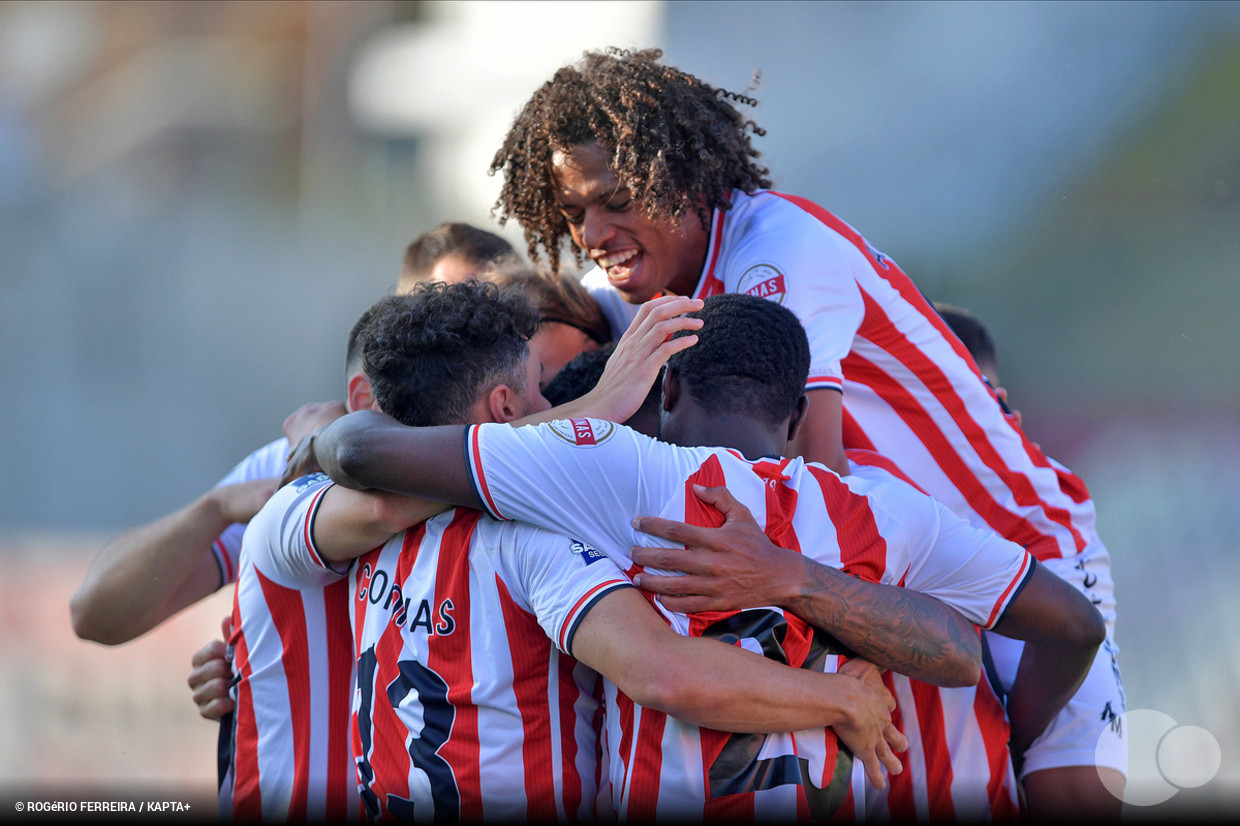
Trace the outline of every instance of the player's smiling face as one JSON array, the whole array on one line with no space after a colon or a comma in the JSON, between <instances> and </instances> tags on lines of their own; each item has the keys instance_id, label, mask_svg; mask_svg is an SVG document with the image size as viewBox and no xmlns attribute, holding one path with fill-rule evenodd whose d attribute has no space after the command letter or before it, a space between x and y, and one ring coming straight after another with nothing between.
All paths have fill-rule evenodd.
<instances>
[{"instance_id":1,"label":"player's smiling face","mask_svg":"<svg viewBox=\"0 0 1240 826\"><path fill-rule=\"evenodd\" d=\"M631 303L642 303L664 292L687 294L695 287L705 260L708 236L695 212L689 212L678 226L667 220L649 218L639 200L634 197L612 169L610 155L599 143L589 143L554 152L551 160L554 195L558 207L568 221L572 240L607 274L609 282Z\"/></svg>"}]
</instances>

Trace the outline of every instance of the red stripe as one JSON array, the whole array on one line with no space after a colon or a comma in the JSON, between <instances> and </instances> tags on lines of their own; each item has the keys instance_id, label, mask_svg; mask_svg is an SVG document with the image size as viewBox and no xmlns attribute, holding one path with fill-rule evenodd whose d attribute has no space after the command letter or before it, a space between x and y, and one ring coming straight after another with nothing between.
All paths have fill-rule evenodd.
<instances>
[{"instance_id":1,"label":"red stripe","mask_svg":"<svg viewBox=\"0 0 1240 826\"><path fill-rule=\"evenodd\" d=\"M307 513L303 527L303 536L305 544L313 557L316 564L324 568L330 569L330 566L316 549L313 537L313 526L315 517L324 495L334 485L327 485L314 495L307 509Z\"/></svg>"},{"instance_id":2,"label":"red stripe","mask_svg":"<svg viewBox=\"0 0 1240 826\"><path fill-rule=\"evenodd\" d=\"M1066 512L1040 499L1025 476L1009 468L986 437L984 430L969 415L965 406L941 370L901 333L872 298L862 290L866 310L859 335L881 347L911 370L936 395L936 399L953 418L985 465L998 475L1021 507L1041 507L1048 519L1070 531L1077 551L1083 549L1085 543ZM850 241L864 256L877 276L885 281L911 306L937 330L956 353L962 356L980 382L980 373L961 342L953 335L906 274L890 258L879 259L863 237L845 223L815 203L796 196L772 193L798 206ZM1005 533L995 520L1011 522L994 512L998 505L983 509L976 505L957 477L961 470L959 456L950 468L927 438L935 435L946 441L927 415L926 431L909 424L935 456L937 463L967 498L971 507L1006 537L1020 543L1041 559L1062 556L1055 538L1038 532L1021 519L1028 530L1019 535ZM876 392L909 422L904 412L915 408L907 406L912 399L905 392L897 405L895 397L876 388ZM843 360L846 378L876 386L854 375L853 361L860 358L854 350ZM1041 453L1014 428L1028 454Z\"/></svg>"},{"instance_id":3,"label":"red stripe","mask_svg":"<svg viewBox=\"0 0 1240 826\"><path fill-rule=\"evenodd\" d=\"M568 638L568 633L574 626L578 611L592 599L599 591L611 588L618 584L629 584L627 580L614 579L596 585L577 600L566 614L566 618L558 633L558 643L561 650L568 651L571 642Z\"/></svg>"},{"instance_id":4,"label":"red stripe","mask_svg":"<svg viewBox=\"0 0 1240 826\"><path fill-rule=\"evenodd\" d=\"M503 581L496 575L495 582L499 597L514 679L513 690L523 729L522 750L527 808L527 819L532 822L552 822L558 819L554 782L551 710L549 706L549 685L554 676L549 669L553 652L552 644L539 625L536 617L516 605Z\"/></svg>"},{"instance_id":5,"label":"red stripe","mask_svg":"<svg viewBox=\"0 0 1240 826\"><path fill-rule=\"evenodd\" d=\"M213 544L223 572L223 584L227 584L234 581L236 574L232 559L225 545L221 540L217 539Z\"/></svg>"},{"instance_id":6,"label":"red stripe","mask_svg":"<svg viewBox=\"0 0 1240 826\"><path fill-rule=\"evenodd\" d=\"M846 407L842 412L843 419L842 424L842 441L846 449L856 449L868 451L876 451L876 447Z\"/></svg>"},{"instance_id":7,"label":"red stripe","mask_svg":"<svg viewBox=\"0 0 1240 826\"><path fill-rule=\"evenodd\" d=\"M836 376L809 376L806 382L806 389L823 389L830 388L841 389L843 384L843 378Z\"/></svg>"},{"instance_id":8,"label":"red stripe","mask_svg":"<svg viewBox=\"0 0 1240 826\"><path fill-rule=\"evenodd\" d=\"M329 673L328 768L325 815L328 820L345 820L349 814L349 788L356 780L349 739L350 719L353 689L352 668L354 653L349 624L350 588L346 579L323 588L327 638L327 652Z\"/></svg>"},{"instance_id":9,"label":"red stripe","mask_svg":"<svg viewBox=\"0 0 1240 826\"><path fill-rule=\"evenodd\" d=\"M849 461L855 464L860 465L877 467L882 469L919 491L926 493L895 464L890 458L872 450L846 449L846 455Z\"/></svg>"},{"instance_id":10,"label":"red stripe","mask_svg":"<svg viewBox=\"0 0 1240 826\"><path fill-rule=\"evenodd\" d=\"M878 816L878 820L888 820L892 822L912 822L916 815L913 787L913 771L911 765L910 750L895 753L902 767L902 771L896 775L888 775L889 789L886 797L888 810L886 819ZM893 725L908 736L907 724L901 716L899 703L891 713ZM894 676L890 670L883 672L882 679L885 686L895 696Z\"/></svg>"},{"instance_id":11,"label":"red stripe","mask_svg":"<svg viewBox=\"0 0 1240 826\"><path fill-rule=\"evenodd\" d=\"M482 820L478 710L472 695L474 677L472 664L471 623L469 550L474 529L483 515L481 511L460 508L456 511L451 523L444 531L440 541L435 586L435 605L451 598L455 608L455 616L458 632L448 635L434 635L428 652L427 665L444 679L448 687L448 700L457 712L451 736L438 753L452 766L461 798L460 820L468 822Z\"/></svg>"},{"instance_id":12,"label":"red stripe","mask_svg":"<svg viewBox=\"0 0 1240 826\"><path fill-rule=\"evenodd\" d=\"M376 793L382 817L392 818L388 805L388 796L410 799L409 777L411 758L406 747L407 727L397 714L387 694L387 686L400 678L399 661L404 648L404 642L400 627L389 623L375 645L376 660L373 686L362 688L371 692L371 753L366 756L375 776L371 787Z\"/></svg>"},{"instance_id":13,"label":"red stripe","mask_svg":"<svg viewBox=\"0 0 1240 826\"><path fill-rule=\"evenodd\" d=\"M233 631L230 642L234 649L234 670L239 676L235 717L236 733L232 757L234 786L232 794L233 819L240 822L260 820L262 815L257 750L257 726L251 684L252 672L247 643L242 627L236 592L234 596Z\"/></svg>"},{"instance_id":14,"label":"red stripe","mask_svg":"<svg viewBox=\"0 0 1240 826\"><path fill-rule=\"evenodd\" d=\"M946 737L943 710L937 687L915 680L909 679L917 714L925 762L925 777L929 806L929 818L930 822L953 821L955 817L951 788L954 776Z\"/></svg>"},{"instance_id":15,"label":"red stripe","mask_svg":"<svg viewBox=\"0 0 1240 826\"><path fill-rule=\"evenodd\" d=\"M712 229L713 241L707 263L702 277L692 296L694 298L704 299L725 292L725 284L714 273L724 234L723 229L727 213L722 210L717 210L715 216Z\"/></svg>"},{"instance_id":16,"label":"red stripe","mask_svg":"<svg viewBox=\"0 0 1240 826\"><path fill-rule=\"evenodd\" d=\"M561 752L560 772L564 814L567 821L574 822L584 817L588 817L589 813L580 811L584 799L583 780L578 765L577 718L577 702L584 698L575 678L576 659L558 653L554 654L556 667L553 677L556 681L556 694L559 698L558 711Z\"/></svg>"},{"instance_id":17,"label":"red stripe","mask_svg":"<svg viewBox=\"0 0 1240 826\"><path fill-rule=\"evenodd\" d=\"M628 791L632 768L632 750L635 731L635 705L629 697L617 689L615 702L619 713L619 725L621 733L620 742L618 750L613 749L613 754L618 753L619 759L625 763L624 770L621 776L623 785L616 800L622 802Z\"/></svg>"},{"instance_id":18,"label":"red stripe","mask_svg":"<svg viewBox=\"0 0 1240 826\"><path fill-rule=\"evenodd\" d=\"M666 714L643 706L638 724L637 741L633 762L629 771L629 804L625 813L628 820L636 822L651 822L655 820L662 770L662 738L666 722Z\"/></svg>"},{"instance_id":19,"label":"red stripe","mask_svg":"<svg viewBox=\"0 0 1240 826\"><path fill-rule=\"evenodd\" d=\"M1031 556L1026 555L1020 570L1004 591L987 619L986 628L988 629L993 626L998 616L1006 605L1008 597L1017 586L1024 578L1029 569Z\"/></svg>"},{"instance_id":20,"label":"red stripe","mask_svg":"<svg viewBox=\"0 0 1240 826\"><path fill-rule=\"evenodd\" d=\"M483 469L480 445L480 429L477 425L469 428L470 444L470 451L473 458L474 470L474 478L482 498L491 514L498 519L505 519L496 506L486 481Z\"/></svg>"},{"instance_id":21,"label":"red stripe","mask_svg":"<svg viewBox=\"0 0 1240 826\"><path fill-rule=\"evenodd\" d=\"M974 511L980 515L993 530L1040 556L1053 548L1055 556L1059 554L1057 540L1039 531L1031 522L1003 507L977 477L947 437L916 402L907 390L875 364L853 353L848 357L850 374L857 380L871 387L890 404L927 449L938 466ZM1015 496L1017 503L1033 506L1044 504L1028 499L1034 495L1023 475L1008 473L1007 477L1020 476L1026 496ZM1067 515L1060 510L1059 520L1067 520Z\"/></svg>"},{"instance_id":22,"label":"red stripe","mask_svg":"<svg viewBox=\"0 0 1240 826\"><path fill-rule=\"evenodd\" d=\"M817 466L807 464L806 469L818 482L827 512L835 527L843 571L871 582L881 582L886 569L887 546L877 527L866 499L852 492L836 474Z\"/></svg>"},{"instance_id":23,"label":"red stripe","mask_svg":"<svg viewBox=\"0 0 1240 826\"><path fill-rule=\"evenodd\" d=\"M989 777L987 789L991 810L991 821L1015 821L1019 819L1019 805L1013 800L1006 782L1010 756L1008 745L1010 737L1010 726L1003 708L994 694L988 681L984 677L976 687L974 706L974 712L987 754Z\"/></svg>"},{"instance_id":24,"label":"red stripe","mask_svg":"<svg viewBox=\"0 0 1240 826\"><path fill-rule=\"evenodd\" d=\"M286 682L293 740L293 779L288 820L305 820L308 804L311 716L311 687L306 620L306 608L301 591L280 586L264 576L260 571L254 569L270 614L273 625L283 645L281 660Z\"/></svg>"}]
</instances>

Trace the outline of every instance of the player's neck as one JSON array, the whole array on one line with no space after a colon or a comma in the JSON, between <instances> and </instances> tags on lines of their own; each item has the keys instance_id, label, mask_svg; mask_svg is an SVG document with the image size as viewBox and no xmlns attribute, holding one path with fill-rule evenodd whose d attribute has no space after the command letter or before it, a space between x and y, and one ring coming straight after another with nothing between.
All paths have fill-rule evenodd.
<instances>
[{"instance_id":1,"label":"player's neck","mask_svg":"<svg viewBox=\"0 0 1240 826\"><path fill-rule=\"evenodd\" d=\"M749 416L738 414L707 414L697 407L679 422L674 435L674 443L684 446L724 447L736 450L749 460L756 460L763 457L781 457L787 454L786 423L783 427L772 429ZM670 438L672 434L667 434L664 438Z\"/></svg>"}]
</instances>

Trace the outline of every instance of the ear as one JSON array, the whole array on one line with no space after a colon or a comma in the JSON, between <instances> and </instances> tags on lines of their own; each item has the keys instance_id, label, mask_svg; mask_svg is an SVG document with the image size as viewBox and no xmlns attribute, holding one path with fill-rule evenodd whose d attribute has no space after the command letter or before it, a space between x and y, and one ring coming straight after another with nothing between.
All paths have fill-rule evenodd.
<instances>
[{"instance_id":1,"label":"ear","mask_svg":"<svg viewBox=\"0 0 1240 826\"><path fill-rule=\"evenodd\" d=\"M518 395L508 385L501 383L492 388L484 398L486 409L491 421L499 423L507 423L522 417L523 413Z\"/></svg>"},{"instance_id":2,"label":"ear","mask_svg":"<svg viewBox=\"0 0 1240 826\"><path fill-rule=\"evenodd\" d=\"M795 411L789 421L787 438L789 443L793 442L805 418L809 403L808 397L804 394L799 397L797 402Z\"/></svg>"},{"instance_id":3,"label":"ear","mask_svg":"<svg viewBox=\"0 0 1240 826\"><path fill-rule=\"evenodd\" d=\"M378 409L369 379L364 372L359 372L350 376L347 382L347 390L346 407L350 412L369 409Z\"/></svg>"},{"instance_id":4,"label":"ear","mask_svg":"<svg viewBox=\"0 0 1240 826\"><path fill-rule=\"evenodd\" d=\"M671 412L678 402L681 390L678 372L670 367L665 367L663 377L661 395L661 409L666 412Z\"/></svg>"}]
</instances>

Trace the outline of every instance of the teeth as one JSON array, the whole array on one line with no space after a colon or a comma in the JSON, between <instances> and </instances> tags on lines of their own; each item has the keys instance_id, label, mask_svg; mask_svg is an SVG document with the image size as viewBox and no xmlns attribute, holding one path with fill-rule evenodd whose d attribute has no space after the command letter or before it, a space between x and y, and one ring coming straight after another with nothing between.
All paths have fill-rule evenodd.
<instances>
[{"instance_id":1,"label":"teeth","mask_svg":"<svg viewBox=\"0 0 1240 826\"><path fill-rule=\"evenodd\" d=\"M632 259L638 254L638 250L630 250L612 255L605 255L597 259L598 265L605 269L610 269L610 268L624 263Z\"/></svg>"}]
</instances>

